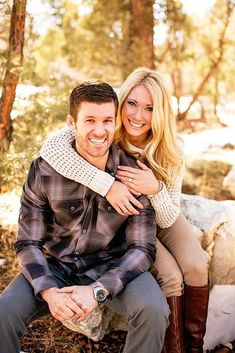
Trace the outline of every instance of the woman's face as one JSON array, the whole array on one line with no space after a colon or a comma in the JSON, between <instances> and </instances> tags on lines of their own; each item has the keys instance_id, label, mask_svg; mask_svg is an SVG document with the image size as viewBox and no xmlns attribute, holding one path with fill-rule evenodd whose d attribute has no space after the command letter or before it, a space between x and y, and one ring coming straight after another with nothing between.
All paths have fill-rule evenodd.
<instances>
[{"instance_id":1,"label":"woman's face","mask_svg":"<svg viewBox=\"0 0 235 353\"><path fill-rule=\"evenodd\" d=\"M151 95L148 89L143 85L137 85L131 90L123 104L121 112L121 116L125 131L126 136L129 142L136 142L134 143L137 147L141 147L148 141L149 132L151 129L151 122L153 107L153 100Z\"/></svg>"}]
</instances>

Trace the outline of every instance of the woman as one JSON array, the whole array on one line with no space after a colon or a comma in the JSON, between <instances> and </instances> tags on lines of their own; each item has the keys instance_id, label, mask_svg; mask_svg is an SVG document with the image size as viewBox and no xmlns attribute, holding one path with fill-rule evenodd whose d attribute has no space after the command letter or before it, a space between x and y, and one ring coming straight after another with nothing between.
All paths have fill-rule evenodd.
<instances>
[{"instance_id":1,"label":"woman","mask_svg":"<svg viewBox=\"0 0 235 353\"><path fill-rule=\"evenodd\" d=\"M120 166L116 176L121 182L117 181L111 176L103 171L99 170L85 161L70 147L74 137L74 132L68 129L62 131L51 137L43 147L41 155L48 163L62 175L85 185L104 196L120 214L135 214L139 205L133 195L144 194L148 196L156 213L156 218L158 229L157 260L152 270L166 296L171 310L170 323L166 333L165 342L163 350L169 353L202 353L203 340L206 322L209 290L208 283L206 259L198 241L194 235L191 227L187 222L180 210L180 198L184 167L180 141L176 133L175 124L169 92L162 78L157 72L144 68L138 68L131 73L121 87L119 96L120 106L117 120L116 141L123 149L137 158L138 169ZM182 312L182 304L183 282L184 284L184 323ZM68 152L70 157L70 164L67 160Z\"/></svg>"}]
</instances>

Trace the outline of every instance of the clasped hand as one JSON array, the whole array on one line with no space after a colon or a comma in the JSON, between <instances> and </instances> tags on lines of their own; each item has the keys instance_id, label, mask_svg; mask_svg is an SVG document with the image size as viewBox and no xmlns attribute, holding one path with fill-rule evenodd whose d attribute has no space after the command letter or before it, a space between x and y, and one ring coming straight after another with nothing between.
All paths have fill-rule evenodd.
<instances>
[{"instance_id":1,"label":"clasped hand","mask_svg":"<svg viewBox=\"0 0 235 353\"><path fill-rule=\"evenodd\" d=\"M67 320L74 319L80 321L84 320L97 306L98 304L94 297L92 288L89 286L69 286L71 287L55 288L50 288L45 290L41 292L43 299L48 303L49 309L53 317L62 322L62 323Z\"/></svg>"},{"instance_id":2,"label":"clasped hand","mask_svg":"<svg viewBox=\"0 0 235 353\"><path fill-rule=\"evenodd\" d=\"M143 208L142 204L132 195L140 196L142 194L146 195L150 195L154 194L158 191L159 187L159 182L150 168L149 168L143 163L138 160L137 159L137 163L140 169L130 167L126 166L119 166L117 171L116 178L121 181L121 183L115 180L106 196L108 201L115 209L118 213L124 216L133 215L139 214L139 212L135 207L139 208Z\"/></svg>"}]
</instances>

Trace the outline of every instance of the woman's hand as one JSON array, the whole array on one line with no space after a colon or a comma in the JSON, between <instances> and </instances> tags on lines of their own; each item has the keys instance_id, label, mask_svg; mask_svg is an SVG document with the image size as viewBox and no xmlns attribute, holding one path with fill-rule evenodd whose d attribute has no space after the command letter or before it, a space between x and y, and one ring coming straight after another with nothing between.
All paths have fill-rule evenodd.
<instances>
[{"instance_id":1,"label":"woman's hand","mask_svg":"<svg viewBox=\"0 0 235 353\"><path fill-rule=\"evenodd\" d=\"M133 189L132 194L129 189L126 185L125 185L118 181L114 181L109 191L106 195L106 198L108 201L120 215L125 216L133 215L137 215L140 213L132 206L135 206L141 209L143 208L142 204L131 194L138 195L136 196L142 195L134 190Z\"/></svg>"},{"instance_id":2,"label":"woman's hand","mask_svg":"<svg viewBox=\"0 0 235 353\"><path fill-rule=\"evenodd\" d=\"M143 163L138 160L137 159L137 164L142 169L138 169L126 166L119 166L118 169L116 176L121 182L127 186L131 192L140 192L141 194L148 195L154 194L159 191L160 184L159 182L150 168L149 168Z\"/></svg>"}]
</instances>

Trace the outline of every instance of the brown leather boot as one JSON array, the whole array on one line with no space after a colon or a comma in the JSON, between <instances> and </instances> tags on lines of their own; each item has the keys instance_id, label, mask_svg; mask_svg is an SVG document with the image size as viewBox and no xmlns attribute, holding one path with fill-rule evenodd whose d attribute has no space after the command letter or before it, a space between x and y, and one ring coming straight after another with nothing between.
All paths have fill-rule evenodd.
<instances>
[{"instance_id":1,"label":"brown leather boot","mask_svg":"<svg viewBox=\"0 0 235 353\"><path fill-rule=\"evenodd\" d=\"M183 338L184 338L183 331L183 327L182 304L182 296L179 296L175 297L171 297L167 298L167 301L171 312L170 314L169 321L169 325L166 331L163 349L162 348L162 353L185 353L184 343Z\"/></svg>"},{"instance_id":2,"label":"brown leather boot","mask_svg":"<svg viewBox=\"0 0 235 353\"><path fill-rule=\"evenodd\" d=\"M203 338L205 334L209 295L209 285L199 287L186 285L184 287L184 310L185 332L185 344L187 353L203 353Z\"/></svg>"}]
</instances>

